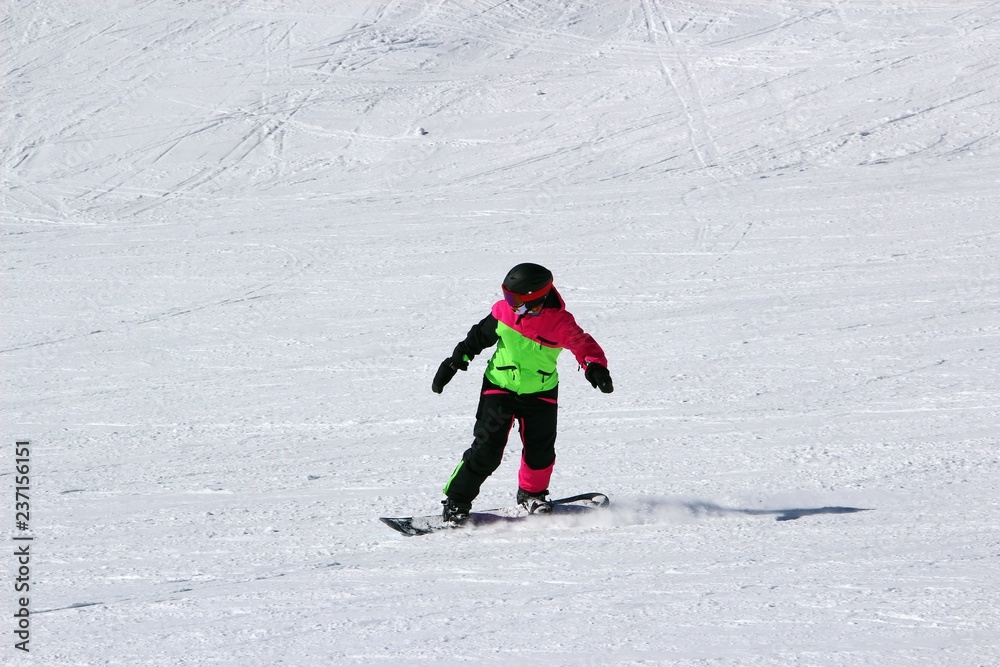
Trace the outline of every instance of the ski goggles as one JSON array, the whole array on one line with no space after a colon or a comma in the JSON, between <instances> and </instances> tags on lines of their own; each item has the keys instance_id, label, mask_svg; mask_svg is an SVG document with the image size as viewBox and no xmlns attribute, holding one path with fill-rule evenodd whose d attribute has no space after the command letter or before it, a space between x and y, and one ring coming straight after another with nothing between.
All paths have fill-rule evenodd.
<instances>
[{"instance_id":1,"label":"ski goggles","mask_svg":"<svg viewBox=\"0 0 1000 667\"><path fill-rule=\"evenodd\" d=\"M511 291L502 285L502 289L505 301L509 304L516 314L522 315L541 305L545 298L551 290L553 286L551 281L543 287L528 294L519 294Z\"/></svg>"}]
</instances>

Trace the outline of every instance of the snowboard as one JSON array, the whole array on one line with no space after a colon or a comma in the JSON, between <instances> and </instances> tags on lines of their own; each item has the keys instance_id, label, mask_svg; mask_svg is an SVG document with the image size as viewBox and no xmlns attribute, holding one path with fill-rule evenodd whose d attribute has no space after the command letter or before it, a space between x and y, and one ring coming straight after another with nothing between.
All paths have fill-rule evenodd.
<instances>
[{"instance_id":1,"label":"snowboard","mask_svg":"<svg viewBox=\"0 0 1000 667\"><path fill-rule=\"evenodd\" d=\"M542 520L550 516L563 516L586 513L609 506L609 500L606 494L591 492L550 501L553 506L552 512L544 514L527 514L522 507L501 508L472 512L468 522L460 526L445 522L440 514L424 516L406 517L380 517L380 521L405 536L424 535L439 531L470 527L475 528L494 524L527 520Z\"/></svg>"}]
</instances>

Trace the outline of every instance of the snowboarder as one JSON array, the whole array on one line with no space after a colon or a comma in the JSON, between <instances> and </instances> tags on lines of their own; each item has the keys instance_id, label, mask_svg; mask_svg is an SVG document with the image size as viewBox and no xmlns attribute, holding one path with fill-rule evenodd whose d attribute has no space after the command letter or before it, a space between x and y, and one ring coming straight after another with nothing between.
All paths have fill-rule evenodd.
<instances>
[{"instance_id":1,"label":"snowboarder","mask_svg":"<svg viewBox=\"0 0 1000 667\"><path fill-rule=\"evenodd\" d=\"M568 348L585 371L586 380L605 393L612 393L613 386L605 354L597 342L578 325L554 286L552 272L539 264L523 263L511 268L502 284L503 299L493 304L491 313L470 329L467 336L441 364L432 382L432 391L439 394L459 370L467 370L471 360L485 349L497 345L496 349L486 368L476 416L473 441L445 485L444 520L460 525L468 520L472 503L486 479L499 467L514 419L518 421L523 448L518 480L517 502L529 513L545 513L553 510L547 493L555 459L558 381L556 361L563 348Z\"/></svg>"}]
</instances>

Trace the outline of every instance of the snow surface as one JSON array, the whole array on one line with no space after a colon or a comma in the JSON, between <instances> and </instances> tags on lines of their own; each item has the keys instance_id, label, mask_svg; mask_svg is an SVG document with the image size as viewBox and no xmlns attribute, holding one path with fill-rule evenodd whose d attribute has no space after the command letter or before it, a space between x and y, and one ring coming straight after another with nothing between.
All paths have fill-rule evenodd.
<instances>
[{"instance_id":1,"label":"snow surface","mask_svg":"<svg viewBox=\"0 0 1000 667\"><path fill-rule=\"evenodd\" d=\"M5 493L13 551L13 441L32 440L31 654L14 650L14 559L3 564L3 665L495 665L988 666L1000 664L1000 489L997 440L1000 409L1000 3L991 1L717 0L595 0L130 2L56 0L6 2L2 26L2 373ZM436 512L441 487L469 441L482 358L438 396L428 389L436 366L497 298L503 273L520 260L550 265L573 314L609 353L616 392L595 392L564 354L559 458L552 493L606 492L617 509L590 521L557 521L406 538L389 531L376 516ZM517 450L513 445L477 506L509 505L515 489ZM868 508L776 521L784 510Z\"/></svg>"}]
</instances>

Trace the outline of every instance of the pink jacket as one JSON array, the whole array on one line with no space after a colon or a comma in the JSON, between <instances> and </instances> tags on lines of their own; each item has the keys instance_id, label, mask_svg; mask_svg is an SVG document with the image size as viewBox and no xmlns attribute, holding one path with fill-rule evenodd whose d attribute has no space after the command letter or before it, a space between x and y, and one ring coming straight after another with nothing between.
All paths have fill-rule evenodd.
<instances>
[{"instance_id":1,"label":"pink jacket","mask_svg":"<svg viewBox=\"0 0 1000 667\"><path fill-rule=\"evenodd\" d=\"M604 351L596 341L578 325L573 315L565 309L565 303L554 287L552 291L559 299L559 308L546 307L537 315L528 314L521 316L514 313L509 305L502 299L492 306L492 314L496 319L529 339L547 347L568 349L573 353L581 367L585 368L588 363L595 362L607 367L608 363Z\"/></svg>"}]
</instances>

